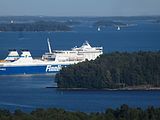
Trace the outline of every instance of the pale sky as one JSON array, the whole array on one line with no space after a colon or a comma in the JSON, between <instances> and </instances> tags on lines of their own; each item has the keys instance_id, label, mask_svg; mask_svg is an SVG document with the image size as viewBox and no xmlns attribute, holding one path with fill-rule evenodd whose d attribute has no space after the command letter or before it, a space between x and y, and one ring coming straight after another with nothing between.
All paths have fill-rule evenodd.
<instances>
[{"instance_id":1,"label":"pale sky","mask_svg":"<svg viewBox=\"0 0 160 120\"><path fill-rule=\"evenodd\" d=\"M15 16L21 16L25 15L32 16L36 15L51 16L130 16L151 15L160 15L160 0L0 0L0 16L6 16L10 15Z\"/></svg>"}]
</instances>

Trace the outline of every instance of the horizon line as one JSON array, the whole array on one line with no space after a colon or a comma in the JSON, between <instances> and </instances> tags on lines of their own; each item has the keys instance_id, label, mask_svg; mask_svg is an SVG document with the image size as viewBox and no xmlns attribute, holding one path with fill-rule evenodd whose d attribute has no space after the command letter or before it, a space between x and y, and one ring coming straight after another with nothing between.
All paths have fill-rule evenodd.
<instances>
[{"instance_id":1,"label":"horizon line","mask_svg":"<svg viewBox=\"0 0 160 120\"><path fill-rule=\"evenodd\" d=\"M58 16L44 15L0 15L0 17L160 17L160 15L132 15L128 16L130 15L118 16L119 15L115 16L117 15L109 16L96 16L98 15L93 16L87 15L89 16L86 15L82 16L84 15L80 16L76 15L78 16L68 16L70 15L66 16Z\"/></svg>"}]
</instances>

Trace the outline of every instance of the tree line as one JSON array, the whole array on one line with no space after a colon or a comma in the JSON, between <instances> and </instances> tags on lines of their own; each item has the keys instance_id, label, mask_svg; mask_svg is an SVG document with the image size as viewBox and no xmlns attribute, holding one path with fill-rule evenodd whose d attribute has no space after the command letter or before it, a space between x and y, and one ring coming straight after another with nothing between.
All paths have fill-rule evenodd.
<instances>
[{"instance_id":1,"label":"tree line","mask_svg":"<svg viewBox=\"0 0 160 120\"><path fill-rule=\"evenodd\" d=\"M134 52L130 53L126 52L117 52L105 54L102 55L95 60L82 62L74 65L69 66L64 68L57 74L55 78L59 88L95 88L99 89L104 88L110 88L108 89L119 88L137 86L159 87L160 87L160 51L152 52L146 52L140 51L138 52Z\"/></svg>"},{"instance_id":2,"label":"tree line","mask_svg":"<svg viewBox=\"0 0 160 120\"><path fill-rule=\"evenodd\" d=\"M71 29L71 27L70 27L66 24L62 22L46 21L36 21L38 22L28 23L1 23L0 26L0 31L70 31Z\"/></svg>"},{"instance_id":3,"label":"tree line","mask_svg":"<svg viewBox=\"0 0 160 120\"><path fill-rule=\"evenodd\" d=\"M160 120L160 108L155 108L151 106L144 110L140 108L131 108L127 106L129 105L123 105L119 108L115 109L108 108L105 112L96 112L92 113L76 112L66 111L62 109L51 108L45 109L37 109L29 113L26 113L18 109L13 112L8 111L10 110L0 109L0 120Z\"/></svg>"}]
</instances>

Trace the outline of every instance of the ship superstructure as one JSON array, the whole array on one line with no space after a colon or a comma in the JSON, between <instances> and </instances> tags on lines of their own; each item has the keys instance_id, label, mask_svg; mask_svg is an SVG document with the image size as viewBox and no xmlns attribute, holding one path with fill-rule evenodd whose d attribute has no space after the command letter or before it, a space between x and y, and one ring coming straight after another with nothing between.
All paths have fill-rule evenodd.
<instances>
[{"instance_id":1,"label":"ship superstructure","mask_svg":"<svg viewBox=\"0 0 160 120\"><path fill-rule=\"evenodd\" d=\"M70 50L55 50L52 52L50 48L49 50L50 52L49 53L45 53L42 57L43 60L52 60L61 62L64 61L62 62L69 61L83 61L87 59L88 60L93 60L97 58L97 56L101 55L102 53L103 55L103 48L101 47L91 47L89 43L87 41L80 47L76 47L76 46ZM50 45L51 44L47 45L50 46Z\"/></svg>"},{"instance_id":2,"label":"ship superstructure","mask_svg":"<svg viewBox=\"0 0 160 120\"><path fill-rule=\"evenodd\" d=\"M9 54L8 54L7 58L4 59L7 61L14 61L18 59L19 59L19 55L17 51L18 50L12 49L14 50L9 50Z\"/></svg>"},{"instance_id":3,"label":"ship superstructure","mask_svg":"<svg viewBox=\"0 0 160 120\"><path fill-rule=\"evenodd\" d=\"M43 55L41 59L33 59L29 50L23 50L22 49L20 57L16 50L10 50L8 55L6 59L0 61L0 75L6 75L33 74L38 74L55 73L59 72L62 67L66 67L66 66L74 64L87 60L93 60L103 53L103 48L101 47L91 47L89 43L87 42L86 42L80 47L75 47L70 50L56 50L52 51L50 43L48 38L48 44L49 52L48 52Z\"/></svg>"}]
</instances>

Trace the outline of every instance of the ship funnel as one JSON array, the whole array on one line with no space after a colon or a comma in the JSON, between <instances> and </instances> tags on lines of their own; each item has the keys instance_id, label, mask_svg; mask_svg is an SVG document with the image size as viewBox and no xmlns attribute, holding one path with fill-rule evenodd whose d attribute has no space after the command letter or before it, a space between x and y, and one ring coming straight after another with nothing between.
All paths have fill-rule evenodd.
<instances>
[{"instance_id":1,"label":"ship funnel","mask_svg":"<svg viewBox=\"0 0 160 120\"><path fill-rule=\"evenodd\" d=\"M47 40L49 52L51 55L52 52L50 42L48 37Z\"/></svg>"},{"instance_id":2,"label":"ship funnel","mask_svg":"<svg viewBox=\"0 0 160 120\"><path fill-rule=\"evenodd\" d=\"M27 50L22 50L21 53L22 51L21 58L27 58L32 59L31 53Z\"/></svg>"},{"instance_id":3,"label":"ship funnel","mask_svg":"<svg viewBox=\"0 0 160 120\"><path fill-rule=\"evenodd\" d=\"M13 49L15 50L9 50L9 53L6 59L4 60L9 61L14 61L18 59L19 58L19 54L18 54L17 50Z\"/></svg>"}]
</instances>

